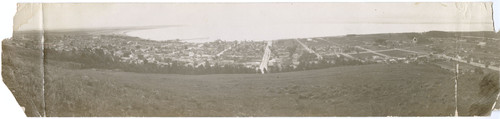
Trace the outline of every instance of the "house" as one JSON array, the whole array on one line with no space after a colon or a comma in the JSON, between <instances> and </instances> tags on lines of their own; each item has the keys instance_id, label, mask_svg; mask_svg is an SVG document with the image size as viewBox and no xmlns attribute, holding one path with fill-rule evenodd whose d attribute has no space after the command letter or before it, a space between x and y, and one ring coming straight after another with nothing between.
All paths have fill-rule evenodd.
<instances>
[{"instance_id":1,"label":"house","mask_svg":"<svg viewBox=\"0 0 500 119\"><path fill-rule=\"evenodd\" d=\"M477 45L477 46L482 47L486 46L486 42L479 42Z\"/></svg>"}]
</instances>

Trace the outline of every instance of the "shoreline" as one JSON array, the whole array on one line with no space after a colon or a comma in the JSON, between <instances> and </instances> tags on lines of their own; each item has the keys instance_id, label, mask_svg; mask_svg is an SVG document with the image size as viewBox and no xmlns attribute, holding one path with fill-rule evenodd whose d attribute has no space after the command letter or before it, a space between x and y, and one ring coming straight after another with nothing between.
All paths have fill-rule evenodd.
<instances>
[{"instance_id":1,"label":"shoreline","mask_svg":"<svg viewBox=\"0 0 500 119\"><path fill-rule=\"evenodd\" d=\"M410 33L423 33L432 31L455 32L478 32L489 31L487 30L480 30L476 31L472 30L458 29L453 30L446 28L439 28L423 29L419 27L407 29L401 29L399 25L390 25L389 28L393 28L395 29L383 30L374 30L384 26L385 25L373 24L368 26L364 25L336 25L332 24L330 25L304 24L293 25L295 24L285 25L278 24L276 25L265 26L239 25L234 26L228 25L217 25L213 26L209 25L201 25L174 27L164 27L144 29L126 29L116 32L116 33L129 36L158 41L175 40L181 40L187 42L209 42L218 40L227 41L264 41L286 39L296 39L330 37L337 37L361 35L379 34Z\"/></svg>"}]
</instances>

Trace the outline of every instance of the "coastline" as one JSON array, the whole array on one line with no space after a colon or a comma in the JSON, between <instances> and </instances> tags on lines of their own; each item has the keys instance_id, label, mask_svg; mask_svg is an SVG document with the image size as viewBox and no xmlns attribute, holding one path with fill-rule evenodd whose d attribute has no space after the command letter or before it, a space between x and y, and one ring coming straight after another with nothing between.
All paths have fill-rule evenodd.
<instances>
[{"instance_id":1,"label":"coastline","mask_svg":"<svg viewBox=\"0 0 500 119\"><path fill-rule=\"evenodd\" d=\"M285 39L307 38L343 36L355 34L357 35L370 34L399 33L418 33L430 31L468 32L471 31L486 31L481 29L473 30L469 28L462 28L459 26L448 24L434 25L436 24L264 24L256 25L234 24L219 24L215 25L192 25L177 27L167 27L143 29L125 29L115 33L117 33L129 36L159 41L172 40L180 40L188 42L208 42L217 40L230 41L263 41ZM475 27L480 27L483 25L479 25Z\"/></svg>"}]
</instances>

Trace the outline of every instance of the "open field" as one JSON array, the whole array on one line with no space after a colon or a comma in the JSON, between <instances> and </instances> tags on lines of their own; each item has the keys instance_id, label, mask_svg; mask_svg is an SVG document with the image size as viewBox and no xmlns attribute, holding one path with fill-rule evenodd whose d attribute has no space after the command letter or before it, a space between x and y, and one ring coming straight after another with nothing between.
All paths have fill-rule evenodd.
<instances>
[{"instance_id":1,"label":"open field","mask_svg":"<svg viewBox=\"0 0 500 119\"><path fill-rule=\"evenodd\" d=\"M459 69L462 70L468 71L473 70L478 67L473 66L469 64L453 61L444 61L442 62L437 62L433 63L445 69L449 69L451 71L455 71L456 66L457 62L459 65ZM483 67L484 68L480 68L486 71L491 71L487 69Z\"/></svg>"},{"instance_id":2,"label":"open field","mask_svg":"<svg viewBox=\"0 0 500 119\"><path fill-rule=\"evenodd\" d=\"M389 56L396 57L406 57L412 55L414 55L414 53L404 51L396 50L391 50L393 51L388 51L378 52Z\"/></svg>"},{"instance_id":3,"label":"open field","mask_svg":"<svg viewBox=\"0 0 500 119\"><path fill-rule=\"evenodd\" d=\"M48 67L47 80L47 116L185 116L381 116L390 115L409 116L452 115L454 111L453 79L451 75L436 67L424 65L402 65L374 65L332 68L319 70L314 70L291 73L281 73L261 75L248 74L240 75L179 75L145 74L92 70L71 70ZM403 73L408 75L399 75Z\"/></svg>"},{"instance_id":4,"label":"open field","mask_svg":"<svg viewBox=\"0 0 500 119\"><path fill-rule=\"evenodd\" d=\"M361 47L365 47L364 48L376 51L377 50L387 50L392 48L382 47L370 45L364 45Z\"/></svg>"},{"instance_id":5,"label":"open field","mask_svg":"<svg viewBox=\"0 0 500 119\"><path fill-rule=\"evenodd\" d=\"M373 53L360 53L358 54L351 54L352 56L358 58L362 59L367 58L369 59L373 57L374 56L379 56L379 57L381 56Z\"/></svg>"}]
</instances>

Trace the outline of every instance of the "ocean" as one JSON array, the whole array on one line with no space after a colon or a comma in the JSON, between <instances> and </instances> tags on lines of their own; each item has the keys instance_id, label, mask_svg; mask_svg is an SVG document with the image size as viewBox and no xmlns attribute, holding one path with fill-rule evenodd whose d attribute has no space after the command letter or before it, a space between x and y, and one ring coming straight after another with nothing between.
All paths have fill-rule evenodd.
<instances>
[{"instance_id":1,"label":"ocean","mask_svg":"<svg viewBox=\"0 0 500 119\"><path fill-rule=\"evenodd\" d=\"M435 30L444 31L493 31L492 24L368 24L370 23L363 24L357 23L355 24L232 24L216 25L218 24L210 25L185 25L181 26L150 29L129 31L125 33L130 36L134 36L146 39L160 41L177 39L188 42L208 42L220 39L220 40L233 41L237 40L258 41L272 40L292 38L303 38L329 36L338 36L350 34L362 34L385 33L419 32L423 32Z\"/></svg>"}]
</instances>

